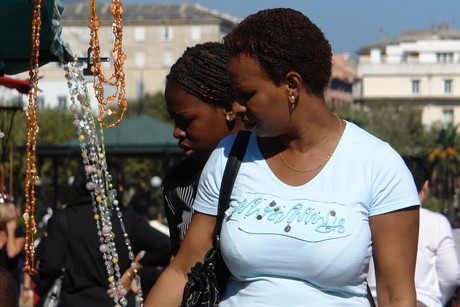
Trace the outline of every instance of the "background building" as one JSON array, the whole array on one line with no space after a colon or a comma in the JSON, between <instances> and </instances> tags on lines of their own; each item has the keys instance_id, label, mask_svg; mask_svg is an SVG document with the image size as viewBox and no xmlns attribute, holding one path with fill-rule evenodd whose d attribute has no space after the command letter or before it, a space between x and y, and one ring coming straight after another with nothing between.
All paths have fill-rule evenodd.
<instances>
[{"instance_id":1,"label":"background building","mask_svg":"<svg viewBox=\"0 0 460 307\"><path fill-rule=\"evenodd\" d=\"M331 79L328 90L326 93L326 99L332 108L339 108L345 106L350 108L353 104L353 88L357 81L357 60L347 53L342 54L334 54L332 60L333 62Z\"/></svg>"},{"instance_id":2,"label":"background building","mask_svg":"<svg viewBox=\"0 0 460 307\"><path fill-rule=\"evenodd\" d=\"M362 47L359 52L359 58L358 73L359 81L354 100L367 104L377 100L400 102L406 102L422 108L422 123L427 126L431 125L437 122L447 123L451 122L455 124L460 123L460 30L451 29L447 23L430 30L402 31L399 38L381 41L377 44Z\"/></svg>"},{"instance_id":3,"label":"background building","mask_svg":"<svg viewBox=\"0 0 460 307\"><path fill-rule=\"evenodd\" d=\"M165 77L171 66L182 54L186 48L196 44L211 41L220 41L237 22L237 18L226 14L222 14L199 5L188 2L179 4L175 3L151 4L123 4L123 49L127 57L124 66L126 78L126 99L131 100L141 98L147 94L154 94L163 90ZM78 57L87 57L90 37L90 30L88 26L90 15L89 2L81 3L64 4L62 35L63 40L69 44L74 54ZM40 69L39 96L39 105L52 107L59 106L64 108L68 106L70 99L63 70L58 62L45 65ZM101 25L98 33L101 50L101 57L110 58L113 46L112 21L112 15L109 2L97 6L97 12ZM113 68L110 62L105 62L103 66L105 76L110 77ZM27 72L19 76L27 79ZM87 81L92 80L92 76L88 76Z\"/></svg>"}]
</instances>

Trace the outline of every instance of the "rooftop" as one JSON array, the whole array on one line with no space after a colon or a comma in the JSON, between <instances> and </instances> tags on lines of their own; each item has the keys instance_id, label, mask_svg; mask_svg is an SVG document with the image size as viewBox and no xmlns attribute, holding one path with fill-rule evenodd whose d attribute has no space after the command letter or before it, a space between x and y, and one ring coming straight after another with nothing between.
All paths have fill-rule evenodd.
<instances>
[{"instance_id":1,"label":"rooftop","mask_svg":"<svg viewBox=\"0 0 460 307\"><path fill-rule=\"evenodd\" d=\"M150 24L165 24L166 22L169 24L180 23L184 24L192 23L197 20L207 23L223 23L233 25L240 21L237 17L227 14L219 13L219 12L191 2L186 2L182 3L167 3L147 4L149 3L133 4L127 3L123 5L123 24L130 25L142 24L146 22ZM77 3L64 5L63 18L65 24L80 25L86 25L88 21L90 13L90 7L88 2L81 2ZM103 3L96 7L98 16L102 24L111 23L113 17L110 8L110 3Z\"/></svg>"},{"instance_id":2,"label":"rooftop","mask_svg":"<svg viewBox=\"0 0 460 307\"><path fill-rule=\"evenodd\" d=\"M460 29L452 29L449 23L444 23L436 27L431 28L433 29L406 30L401 30L399 38L389 38L383 39L376 43L364 46L359 49L359 54L368 54L372 48L379 48L383 49L387 46L397 44L404 42L408 42L420 40L460 40Z\"/></svg>"}]
</instances>

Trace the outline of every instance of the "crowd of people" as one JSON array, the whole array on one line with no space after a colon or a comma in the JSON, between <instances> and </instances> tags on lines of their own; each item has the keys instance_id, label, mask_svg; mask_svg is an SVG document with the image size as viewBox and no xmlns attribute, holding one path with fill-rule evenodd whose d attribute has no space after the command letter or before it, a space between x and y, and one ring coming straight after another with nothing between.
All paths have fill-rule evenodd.
<instances>
[{"instance_id":1,"label":"crowd of people","mask_svg":"<svg viewBox=\"0 0 460 307\"><path fill-rule=\"evenodd\" d=\"M243 129L251 131L250 140L235 183L222 227L220 245L223 259L230 272L219 306L372 306L373 300L380 306L453 306L460 279L460 268L450 225L446 218L420 207L427 195L430 175L426 161L401 156L387 143L334 113L328 108L324 94L330 80L332 67L332 49L321 30L305 15L292 9L280 8L260 11L245 18L220 42L209 42L187 48L166 76L165 97L168 111L175 124L173 134L186 157L168 172L163 181L164 210L168 229L164 227L158 207L149 209L151 223L128 207L121 206L124 225L119 224L115 213L111 215L113 240L119 251L117 259L121 278L129 306L136 306L132 284L137 272L141 272L146 307L179 306L191 267L202 260L211 246L223 171L237 132ZM114 306L113 294L109 288L106 263L101 259L101 242L94 216L93 202L87 187L88 174L83 165L76 173L70 201L65 208L54 213L47 225L47 234L37 247L38 273L32 280L20 278L20 260L24 245L24 234L17 222L18 215L14 205L0 204L0 264L7 272L0 271L0 286L14 281L15 285L9 294L16 302L32 288L40 298L36 306L43 306L43 299L55 279L64 271L59 306ZM119 195L123 192L123 175L118 165L110 164L108 168ZM131 264L130 251L137 255L134 268ZM126 249L126 236L130 241L130 248Z\"/></svg>"}]
</instances>

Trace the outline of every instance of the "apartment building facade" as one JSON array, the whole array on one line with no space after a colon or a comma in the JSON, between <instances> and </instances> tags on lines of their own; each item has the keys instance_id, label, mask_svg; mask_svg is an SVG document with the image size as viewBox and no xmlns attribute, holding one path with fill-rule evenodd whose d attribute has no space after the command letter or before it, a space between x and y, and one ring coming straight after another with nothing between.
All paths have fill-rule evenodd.
<instances>
[{"instance_id":1,"label":"apartment building facade","mask_svg":"<svg viewBox=\"0 0 460 307\"><path fill-rule=\"evenodd\" d=\"M163 91L165 78L171 66L181 56L185 49L199 43L211 41L219 41L235 26L238 21L236 17L218 12L190 2L185 3L141 4L123 4L123 49L127 57L124 65L127 99L131 101L142 97L147 94L155 94ZM90 8L88 3L65 4L62 18L63 22L62 37L78 58L84 58L88 56L90 33L88 22L90 14ZM70 102L64 72L60 63L50 63L40 68L39 94L38 100L39 106L56 107L67 107ZM114 41L112 31L112 14L110 10L110 3L98 5L97 12L101 25L98 33L101 50L101 56L110 60ZM108 78L114 69L110 61L103 64L104 73ZM87 81L91 81L93 76L88 76ZM25 74L19 77L27 78ZM89 82L90 93L92 88Z\"/></svg>"},{"instance_id":2,"label":"apartment building facade","mask_svg":"<svg viewBox=\"0 0 460 307\"><path fill-rule=\"evenodd\" d=\"M359 52L358 75L358 85L354 94L354 100L366 104L379 100L409 103L422 108L422 123L427 126L437 123L460 123L460 30L451 29L447 23L431 30L402 31L399 38L382 41L376 44L362 47Z\"/></svg>"},{"instance_id":3,"label":"apartment building facade","mask_svg":"<svg viewBox=\"0 0 460 307\"><path fill-rule=\"evenodd\" d=\"M345 106L349 107L353 105L353 86L358 81L356 69L357 69L357 60L347 53L342 54L334 54L332 58L332 71L331 78L328 89L326 92L326 100L333 109Z\"/></svg>"}]
</instances>

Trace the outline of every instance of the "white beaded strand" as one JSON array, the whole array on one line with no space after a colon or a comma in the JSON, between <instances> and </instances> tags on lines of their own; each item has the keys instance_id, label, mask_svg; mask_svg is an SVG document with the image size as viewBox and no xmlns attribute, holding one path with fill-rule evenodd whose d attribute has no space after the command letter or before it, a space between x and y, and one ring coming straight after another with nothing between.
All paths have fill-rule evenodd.
<instances>
[{"instance_id":1,"label":"white beaded strand","mask_svg":"<svg viewBox=\"0 0 460 307\"><path fill-rule=\"evenodd\" d=\"M70 109L74 117L73 126L76 128L79 138L83 161L88 180L86 187L90 191L92 200L94 216L96 223L101 244L99 249L102 254L107 271L109 284L111 289L115 296L114 301L116 307L127 306L127 301L125 297L127 290L122 286L120 268L118 264L119 259L114 240L115 235L112 231L111 215L111 211L115 210L121 226L125 242L135 277L135 282L138 289L137 295L142 307L143 301L140 280L134 260L135 258L122 217L123 216L118 205L117 195L117 191L113 188L111 176L108 171L105 156L103 133L103 128L100 124L100 134L96 127L88 93L86 82L83 77L81 63L68 63L64 68L71 99L71 104ZM79 118L77 101L81 104L82 118Z\"/></svg>"}]
</instances>

